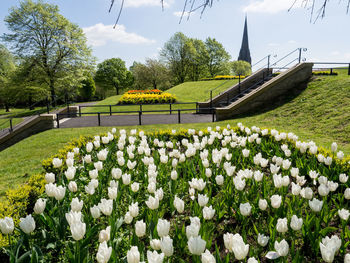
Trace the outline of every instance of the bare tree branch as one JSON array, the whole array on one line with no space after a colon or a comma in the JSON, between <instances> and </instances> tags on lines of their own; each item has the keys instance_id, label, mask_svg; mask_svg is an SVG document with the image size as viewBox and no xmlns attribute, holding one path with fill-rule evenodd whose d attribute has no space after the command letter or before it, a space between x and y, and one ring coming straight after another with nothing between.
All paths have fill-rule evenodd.
<instances>
[{"instance_id":1,"label":"bare tree branch","mask_svg":"<svg viewBox=\"0 0 350 263\"><path fill-rule=\"evenodd\" d=\"M195 12L197 10L201 9L201 18L205 11L208 7L212 7L214 0L184 0L184 8L183 8L179 23L181 23L184 15L187 13L188 15L187 21L189 18L191 13ZM318 8L316 12L317 15L314 21L314 23L320 18L324 18L326 14L327 5L330 0L320 0L321 4L318 6L319 0L302 0L302 6L307 9L310 9L310 22L312 22L316 8ZM124 5L125 0L121 0L121 6L119 10L118 16L114 28L115 28L119 21ZM350 8L350 0L339 0L339 3L345 1L346 3L346 12L348 15ZM294 0L291 6L288 10L289 11L293 9L298 0ZM110 12L115 3L115 0L111 0L111 4L109 9L109 13ZM164 12L165 0L159 0L161 3L162 9ZM186 9L190 6L189 10L187 12ZM195 4L198 3L198 5Z\"/></svg>"}]
</instances>

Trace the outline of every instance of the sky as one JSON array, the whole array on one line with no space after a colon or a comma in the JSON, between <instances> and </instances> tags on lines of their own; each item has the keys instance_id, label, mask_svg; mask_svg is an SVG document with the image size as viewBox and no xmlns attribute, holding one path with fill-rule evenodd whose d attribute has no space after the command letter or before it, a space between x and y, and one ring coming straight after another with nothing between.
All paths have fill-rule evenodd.
<instances>
[{"instance_id":1,"label":"sky","mask_svg":"<svg viewBox=\"0 0 350 263\"><path fill-rule=\"evenodd\" d=\"M185 16L180 24L179 22L185 0L165 0L164 11L159 0L126 0L117 28L113 30L113 26L118 15L121 0L115 0L115 5L109 14L110 0L44 0L47 2L58 5L61 13L72 22L79 25L84 31L98 63L109 58L118 57L126 61L126 66L131 66L134 61L144 62L146 58L157 58L160 50L173 34L181 31L188 37L200 39L204 41L207 37L211 37L222 43L231 56L233 61L237 59L241 45L245 14L248 19L248 30L250 50L253 64L269 54L278 56L271 61L277 60L298 47L307 48L303 55L306 61L339 62L350 62L350 36L349 32L350 20L350 14L346 14L346 1L330 0L325 18L310 22L310 9L302 6L303 0L298 0L292 9L288 11L295 0L214 0L213 6L205 11L201 16L200 10L191 13L190 17ZM4 20L12 6L18 6L19 0L0 0L0 34L8 32ZM316 0L316 6L322 0ZM197 4L203 0L196 0Z\"/></svg>"}]
</instances>

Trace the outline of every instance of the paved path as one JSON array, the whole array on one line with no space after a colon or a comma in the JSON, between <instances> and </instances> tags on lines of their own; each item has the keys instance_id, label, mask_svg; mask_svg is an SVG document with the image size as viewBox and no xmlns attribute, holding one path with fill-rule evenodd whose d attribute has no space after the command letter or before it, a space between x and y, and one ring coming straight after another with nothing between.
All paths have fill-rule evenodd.
<instances>
[{"instance_id":1,"label":"paved path","mask_svg":"<svg viewBox=\"0 0 350 263\"><path fill-rule=\"evenodd\" d=\"M100 126L126 126L139 125L139 115L114 115L112 116L101 116ZM96 116L86 116L60 120L60 128L90 127L94 127L99 126L98 122L98 118L96 114ZM179 123L177 114L145 114L141 116L141 125L158 124L174 124ZM181 114L180 119L181 123L199 123L212 122L212 114L188 114Z\"/></svg>"}]
</instances>

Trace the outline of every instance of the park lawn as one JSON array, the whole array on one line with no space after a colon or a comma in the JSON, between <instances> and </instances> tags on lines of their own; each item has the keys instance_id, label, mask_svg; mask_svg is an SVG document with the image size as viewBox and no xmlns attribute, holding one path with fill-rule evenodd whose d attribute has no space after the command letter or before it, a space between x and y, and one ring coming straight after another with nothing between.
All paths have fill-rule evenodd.
<instances>
[{"instance_id":1,"label":"park lawn","mask_svg":"<svg viewBox=\"0 0 350 263\"><path fill-rule=\"evenodd\" d=\"M214 80L210 81L200 81L186 82L176 86L166 91L166 92L176 95L178 102L202 102L206 101L210 99L210 91L214 89L213 93L213 97L226 90L236 84L239 80Z\"/></svg>"},{"instance_id":2,"label":"park lawn","mask_svg":"<svg viewBox=\"0 0 350 263\"><path fill-rule=\"evenodd\" d=\"M206 81L186 82L176 86L170 89L165 91L165 92L173 94L177 97L177 103L186 102L201 102L206 101L210 99L210 90L211 90L219 86L213 93L213 97L226 90L237 83L239 80L215 80L211 81ZM121 95L117 95L109 97L104 100L98 102L94 105L113 105L111 108L112 112L125 111L140 111L140 105L116 105L120 99ZM110 108L111 107L107 106L103 107L82 107L82 113L99 113L109 114ZM170 110L169 104L162 105L160 104L152 104L148 105L143 105L142 108L143 111ZM176 104L176 103L171 106L173 110L182 109L195 109L196 107L195 103L191 104ZM149 113L150 114L157 114L157 112ZM193 110L191 111L185 111L188 112L194 112ZM131 114L137 114L135 113L128 113Z\"/></svg>"},{"instance_id":3,"label":"park lawn","mask_svg":"<svg viewBox=\"0 0 350 263\"><path fill-rule=\"evenodd\" d=\"M6 118L1 118L0 121L0 130L7 128L11 127L10 126L10 119ZM23 121L23 118L14 118L13 117L12 122L13 127Z\"/></svg>"},{"instance_id":4,"label":"park lawn","mask_svg":"<svg viewBox=\"0 0 350 263\"><path fill-rule=\"evenodd\" d=\"M141 128L146 131L153 131L163 129L193 128L198 129L219 125L224 127L228 124L233 126L240 122L247 126L255 125L262 128L274 128L280 131L293 132L303 141L312 140L318 145L329 149L332 142L337 142L340 148L346 155L350 155L350 78L343 71L337 76L315 77L300 94L287 97L256 113L235 119L221 122L211 123L160 125L118 127L118 129L127 128L125 129ZM6 190L26 181L30 175L42 172L41 161L58 152L67 142L82 135L94 135L108 131L111 127L93 127L89 128L61 129L50 130L30 137L0 152L0 196L3 196Z\"/></svg>"}]
</instances>

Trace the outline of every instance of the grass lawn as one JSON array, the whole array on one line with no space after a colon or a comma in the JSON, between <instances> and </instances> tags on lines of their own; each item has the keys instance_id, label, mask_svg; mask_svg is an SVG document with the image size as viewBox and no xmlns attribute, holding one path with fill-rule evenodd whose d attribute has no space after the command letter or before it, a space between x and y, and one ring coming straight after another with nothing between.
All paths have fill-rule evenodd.
<instances>
[{"instance_id":1,"label":"grass lawn","mask_svg":"<svg viewBox=\"0 0 350 263\"><path fill-rule=\"evenodd\" d=\"M283 97L278 101L256 113L235 119L216 123L160 125L141 126L143 130L148 131L163 129L193 128L198 129L217 125L224 126L228 124L235 125L240 122L248 126L256 125L262 128L275 128L280 131L293 132L303 141L312 140L319 146L330 148L330 144L334 141L338 142L339 147L346 155L350 155L350 77L341 70L339 76L330 76L318 77L309 83L307 88L293 95ZM3 196L6 190L26 181L29 175L42 172L41 161L53 155L69 141L82 135L94 135L111 130L111 127L93 127L89 128L83 128L51 130L35 135L20 142L1 152L0 153L0 196ZM130 126L126 129L141 128L138 126Z\"/></svg>"},{"instance_id":2,"label":"grass lawn","mask_svg":"<svg viewBox=\"0 0 350 263\"><path fill-rule=\"evenodd\" d=\"M0 121L0 130L2 129L9 128L10 126L10 120L6 118L1 118ZM13 117L12 122L13 127L23 121L23 119L21 118L14 118Z\"/></svg>"},{"instance_id":3,"label":"grass lawn","mask_svg":"<svg viewBox=\"0 0 350 263\"><path fill-rule=\"evenodd\" d=\"M217 90L213 91L213 97L220 93L224 91L238 82L238 80L215 80L213 81L208 81L186 82L182 84L176 86L166 91L167 92L176 95L178 102L199 102L208 100L210 97L210 90L221 85ZM139 111L141 106L137 105L120 106L116 105L121 96L120 94L115 96L109 97L97 103L96 105L114 105L116 106L112 106L112 112L121 111ZM86 113L109 112L111 108L107 107L82 107L82 113ZM169 105L163 105L160 104L156 105L143 105L142 110L146 111L163 110L169 110ZM181 109L195 109L197 105L193 104L188 104L182 105L172 104L172 110ZM134 112L129 114L135 114Z\"/></svg>"}]
</instances>

